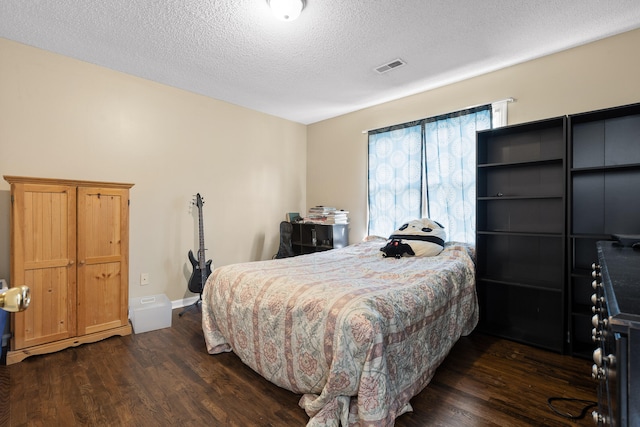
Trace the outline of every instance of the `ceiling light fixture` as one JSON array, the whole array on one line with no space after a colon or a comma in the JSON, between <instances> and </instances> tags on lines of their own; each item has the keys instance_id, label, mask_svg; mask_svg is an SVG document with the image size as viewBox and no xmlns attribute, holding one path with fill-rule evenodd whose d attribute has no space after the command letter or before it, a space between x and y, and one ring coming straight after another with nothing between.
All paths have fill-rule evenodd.
<instances>
[{"instance_id":1,"label":"ceiling light fixture","mask_svg":"<svg viewBox=\"0 0 640 427\"><path fill-rule=\"evenodd\" d=\"M286 21L292 21L299 17L301 12L304 7L304 0L267 0L268 3L275 17L281 20Z\"/></svg>"}]
</instances>

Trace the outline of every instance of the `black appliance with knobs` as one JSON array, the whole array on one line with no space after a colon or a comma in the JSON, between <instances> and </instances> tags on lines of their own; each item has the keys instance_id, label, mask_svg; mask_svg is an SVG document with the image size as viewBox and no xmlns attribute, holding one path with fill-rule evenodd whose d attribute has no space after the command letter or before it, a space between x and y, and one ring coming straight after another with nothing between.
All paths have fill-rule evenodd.
<instances>
[{"instance_id":1,"label":"black appliance with knobs","mask_svg":"<svg viewBox=\"0 0 640 427\"><path fill-rule=\"evenodd\" d=\"M614 241L601 241L597 243L598 263L593 265L593 285L595 292L592 297L593 309L592 328L592 337L596 345L593 356L592 376L598 381L598 408L592 412L594 422L599 426L632 427L640 427L640 251Z\"/></svg>"}]
</instances>

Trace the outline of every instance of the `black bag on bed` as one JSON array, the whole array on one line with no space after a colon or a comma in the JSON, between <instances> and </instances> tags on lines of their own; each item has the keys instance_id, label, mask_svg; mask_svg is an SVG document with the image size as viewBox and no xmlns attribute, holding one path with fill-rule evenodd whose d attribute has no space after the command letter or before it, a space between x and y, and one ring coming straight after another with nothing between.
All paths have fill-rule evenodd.
<instances>
[{"instance_id":1,"label":"black bag on bed","mask_svg":"<svg viewBox=\"0 0 640 427\"><path fill-rule=\"evenodd\" d=\"M280 243L278 252L275 256L276 259L283 258L291 257L295 256L292 246L292 235L293 227L291 223L287 221L282 221L280 224Z\"/></svg>"}]
</instances>

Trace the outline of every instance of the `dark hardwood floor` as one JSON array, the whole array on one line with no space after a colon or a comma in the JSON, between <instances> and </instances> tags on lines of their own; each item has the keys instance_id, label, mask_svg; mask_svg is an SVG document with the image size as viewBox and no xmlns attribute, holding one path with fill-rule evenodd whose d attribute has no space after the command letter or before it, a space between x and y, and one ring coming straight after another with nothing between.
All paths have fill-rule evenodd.
<instances>
[{"instance_id":1,"label":"dark hardwood floor","mask_svg":"<svg viewBox=\"0 0 640 427\"><path fill-rule=\"evenodd\" d=\"M174 425L241 426L304 426L309 418L297 404L300 396L269 383L247 367L232 353L213 356L206 353L199 312L193 309L180 318L174 309L172 327L126 337L116 337L47 355L30 357L18 364L0 367L0 424L14 426L170 426ZM552 396L596 400L595 383L590 377L591 364L586 360L564 356L476 333L458 342L436 374L430 385L411 401L414 411L398 418L395 426L592 426L590 412L583 420L573 421L551 412L546 399ZM557 404L571 413L579 413L583 404Z\"/></svg>"}]
</instances>

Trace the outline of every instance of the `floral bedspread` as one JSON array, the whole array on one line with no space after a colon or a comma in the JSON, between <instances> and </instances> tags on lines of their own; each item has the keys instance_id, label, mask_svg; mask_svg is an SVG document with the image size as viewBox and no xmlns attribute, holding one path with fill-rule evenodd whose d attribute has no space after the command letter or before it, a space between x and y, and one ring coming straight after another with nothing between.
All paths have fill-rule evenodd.
<instances>
[{"instance_id":1,"label":"floral bedspread","mask_svg":"<svg viewBox=\"0 0 640 427\"><path fill-rule=\"evenodd\" d=\"M215 269L208 279L203 292L203 329L208 352L212 354L234 351L242 361L274 384L302 395L300 403L310 417L308 426L391 426L399 415L411 410L409 400L427 385L438 367L460 336L469 334L477 324L478 313L474 274L475 249L469 244L449 242L441 254L435 257L382 258L380 250L385 240L373 240L330 251L283 259L236 264Z\"/></svg>"}]
</instances>

